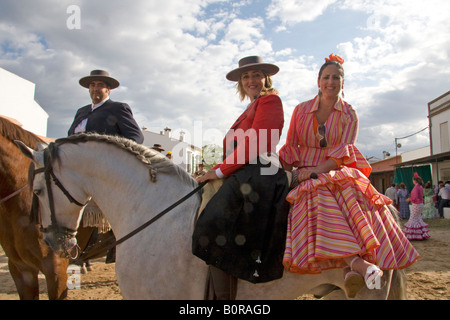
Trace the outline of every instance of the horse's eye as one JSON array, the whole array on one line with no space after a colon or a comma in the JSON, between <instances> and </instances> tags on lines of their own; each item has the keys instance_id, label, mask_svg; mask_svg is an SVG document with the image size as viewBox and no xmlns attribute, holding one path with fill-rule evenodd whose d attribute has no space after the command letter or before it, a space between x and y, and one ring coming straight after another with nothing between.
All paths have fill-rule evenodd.
<instances>
[{"instance_id":1,"label":"horse's eye","mask_svg":"<svg viewBox=\"0 0 450 320\"><path fill-rule=\"evenodd\" d=\"M41 194L41 190L40 189L36 189L32 192L37 196L39 196Z\"/></svg>"}]
</instances>

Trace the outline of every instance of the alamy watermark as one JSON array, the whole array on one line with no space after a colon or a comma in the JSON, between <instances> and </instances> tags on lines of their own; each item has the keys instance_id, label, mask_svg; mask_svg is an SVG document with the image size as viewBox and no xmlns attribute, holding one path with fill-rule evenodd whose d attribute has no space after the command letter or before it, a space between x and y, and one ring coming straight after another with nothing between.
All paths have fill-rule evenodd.
<instances>
[{"instance_id":1,"label":"alamy watermark","mask_svg":"<svg viewBox=\"0 0 450 320\"><path fill-rule=\"evenodd\" d=\"M68 276L67 281L67 288L70 290L77 289L81 289L81 268L80 266L72 264L68 266L67 272Z\"/></svg>"},{"instance_id":2,"label":"alamy watermark","mask_svg":"<svg viewBox=\"0 0 450 320\"><path fill-rule=\"evenodd\" d=\"M226 147L225 162L228 164L261 164L261 175L275 175L281 166L279 160L276 149L280 136L280 129L259 129L257 130L252 128L245 130L239 128L237 129L230 129L225 136L224 143ZM184 137L183 141L175 145L172 149L172 159L175 164L180 165L186 162L189 157L185 146L188 144L199 147L204 146L204 141L211 141L212 136L216 138L220 135L217 129L213 129L203 130L202 121L194 121L192 134L187 130L183 129ZM208 156L203 154L204 158Z\"/></svg>"},{"instance_id":3,"label":"alamy watermark","mask_svg":"<svg viewBox=\"0 0 450 320\"><path fill-rule=\"evenodd\" d=\"M66 21L66 25L69 30L77 30L81 29L81 10L79 6L77 5L70 5L69 7L68 5L66 12L69 16Z\"/></svg>"}]
</instances>

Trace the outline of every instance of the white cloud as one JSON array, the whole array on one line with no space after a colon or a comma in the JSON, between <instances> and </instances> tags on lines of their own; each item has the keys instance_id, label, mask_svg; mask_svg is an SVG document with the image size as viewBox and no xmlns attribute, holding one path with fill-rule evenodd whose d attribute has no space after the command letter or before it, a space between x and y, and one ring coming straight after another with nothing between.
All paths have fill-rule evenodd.
<instances>
[{"instance_id":1,"label":"white cloud","mask_svg":"<svg viewBox=\"0 0 450 320\"><path fill-rule=\"evenodd\" d=\"M270 19L280 19L284 25L294 24L307 21L312 21L322 14L328 6L336 2L338 0L273 0L267 9L267 17ZM282 28L278 30L285 30Z\"/></svg>"}]
</instances>

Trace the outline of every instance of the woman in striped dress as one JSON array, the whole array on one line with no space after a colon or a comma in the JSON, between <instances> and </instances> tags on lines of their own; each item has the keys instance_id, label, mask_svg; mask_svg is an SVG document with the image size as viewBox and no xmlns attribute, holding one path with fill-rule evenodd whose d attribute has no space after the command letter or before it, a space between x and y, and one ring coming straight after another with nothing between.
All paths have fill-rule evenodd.
<instances>
[{"instance_id":1,"label":"woman in striped dress","mask_svg":"<svg viewBox=\"0 0 450 320\"><path fill-rule=\"evenodd\" d=\"M365 285L370 289L378 288L384 270L405 268L415 262L419 255L405 236L387 206L393 202L374 188L368 178L372 169L355 145L358 132L358 119L355 109L341 98L344 81L343 59L335 55L330 55L320 70L318 79L319 93L314 99L299 104L293 112L286 142L280 151L280 158L285 169L293 172L293 177L300 183L286 197L291 206L289 216L286 245L283 263L287 270L298 273L315 274L331 268L344 268L347 294L352 297ZM313 173L317 174L317 178L311 179Z\"/></svg>"}]
</instances>

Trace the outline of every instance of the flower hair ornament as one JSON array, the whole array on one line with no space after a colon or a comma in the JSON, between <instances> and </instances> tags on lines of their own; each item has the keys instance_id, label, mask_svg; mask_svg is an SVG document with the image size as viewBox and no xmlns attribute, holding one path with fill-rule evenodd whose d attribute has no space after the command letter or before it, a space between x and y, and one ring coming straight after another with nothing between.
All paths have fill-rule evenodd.
<instances>
[{"instance_id":1,"label":"flower hair ornament","mask_svg":"<svg viewBox=\"0 0 450 320\"><path fill-rule=\"evenodd\" d=\"M341 66L344 62L344 59L339 56L335 54L330 54L329 57L325 58L325 61L328 62L336 62L340 64Z\"/></svg>"},{"instance_id":2,"label":"flower hair ornament","mask_svg":"<svg viewBox=\"0 0 450 320\"><path fill-rule=\"evenodd\" d=\"M419 178L419 176L417 172L416 171L413 175L414 178Z\"/></svg>"}]
</instances>

